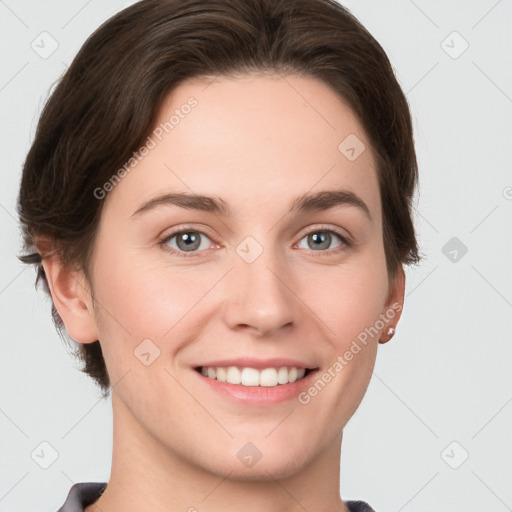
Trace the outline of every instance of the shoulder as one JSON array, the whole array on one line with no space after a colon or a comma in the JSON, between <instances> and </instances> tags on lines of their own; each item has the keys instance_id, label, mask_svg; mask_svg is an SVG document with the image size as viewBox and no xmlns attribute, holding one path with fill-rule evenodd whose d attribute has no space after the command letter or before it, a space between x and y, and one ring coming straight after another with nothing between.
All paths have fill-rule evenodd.
<instances>
[{"instance_id":1,"label":"shoulder","mask_svg":"<svg viewBox=\"0 0 512 512\"><path fill-rule=\"evenodd\" d=\"M367 503L363 501L355 500L350 500L345 502L345 503L348 508L350 512L377 512Z\"/></svg>"},{"instance_id":2,"label":"shoulder","mask_svg":"<svg viewBox=\"0 0 512 512\"><path fill-rule=\"evenodd\" d=\"M83 512L84 508L95 502L101 495L107 486L107 482L80 482L75 484L71 487L65 502L59 509L58 512Z\"/></svg>"}]
</instances>

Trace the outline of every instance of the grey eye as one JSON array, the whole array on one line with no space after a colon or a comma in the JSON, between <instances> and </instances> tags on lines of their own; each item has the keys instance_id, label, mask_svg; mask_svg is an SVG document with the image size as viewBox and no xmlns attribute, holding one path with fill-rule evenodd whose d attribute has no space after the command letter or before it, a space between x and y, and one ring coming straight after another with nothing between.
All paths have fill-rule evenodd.
<instances>
[{"instance_id":1,"label":"grey eye","mask_svg":"<svg viewBox=\"0 0 512 512\"><path fill-rule=\"evenodd\" d=\"M301 247L299 244L299 247L309 249L316 251L319 251L336 248L330 246L333 240L333 236L339 240L341 240L340 236L332 231L324 230L318 230L310 233L304 236L302 240L306 239L307 247Z\"/></svg>"},{"instance_id":2,"label":"grey eye","mask_svg":"<svg viewBox=\"0 0 512 512\"><path fill-rule=\"evenodd\" d=\"M197 231L181 231L171 235L167 238L165 243L175 250L186 252L191 252L195 251L201 247L202 237L203 237L209 240L207 236ZM203 246L202 249L208 248L210 243L206 243L206 246ZM171 243L175 238L176 240L175 244Z\"/></svg>"}]
</instances>

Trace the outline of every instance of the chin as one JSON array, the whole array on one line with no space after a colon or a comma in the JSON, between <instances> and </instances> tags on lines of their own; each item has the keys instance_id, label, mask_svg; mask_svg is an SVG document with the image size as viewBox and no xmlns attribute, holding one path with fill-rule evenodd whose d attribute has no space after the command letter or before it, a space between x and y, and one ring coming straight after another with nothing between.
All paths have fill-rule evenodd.
<instances>
[{"instance_id":1,"label":"chin","mask_svg":"<svg viewBox=\"0 0 512 512\"><path fill-rule=\"evenodd\" d=\"M229 475L229 480L240 481L271 481L277 479L284 479L292 476L308 465L309 461L303 445L293 449L288 445L284 450L282 444L280 448L267 442L265 447L257 448L258 442L252 443L242 443L241 448L237 447L232 456L225 458L215 468L211 468L210 471L223 476ZM260 442L259 447L265 443Z\"/></svg>"}]
</instances>

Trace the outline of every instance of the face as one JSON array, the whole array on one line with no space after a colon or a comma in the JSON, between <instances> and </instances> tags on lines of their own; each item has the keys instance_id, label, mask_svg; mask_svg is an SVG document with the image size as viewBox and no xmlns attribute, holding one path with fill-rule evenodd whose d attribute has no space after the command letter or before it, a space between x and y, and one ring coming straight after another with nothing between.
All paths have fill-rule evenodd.
<instances>
[{"instance_id":1,"label":"face","mask_svg":"<svg viewBox=\"0 0 512 512\"><path fill-rule=\"evenodd\" d=\"M315 79L292 75L248 75L239 78L184 82L167 97L146 150L142 150L136 164L106 196L93 259L94 321L113 387L114 413L120 429L154 448L156 456L170 461L179 459L196 468L237 479L287 477L312 462L340 439L340 432L358 406L368 386L374 364L379 336L399 317L393 302L397 290L389 286L383 242L381 209L376 166L369 140L349 107L328 86ZM149 202L167 193L207 196L210 200L179 199ZM392 322L382 326L390 308L397 314Z\"/></svg>"}]
</instances>

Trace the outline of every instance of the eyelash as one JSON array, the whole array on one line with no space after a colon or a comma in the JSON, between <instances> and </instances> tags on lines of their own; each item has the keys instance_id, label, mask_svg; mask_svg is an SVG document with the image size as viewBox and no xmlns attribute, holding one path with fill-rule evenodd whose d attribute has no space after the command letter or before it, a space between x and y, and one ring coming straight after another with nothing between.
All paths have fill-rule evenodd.
<instances>
[{"instance_id":1,"label":"eyelash","mask_svg":"<svg viewBox=\"0 0 512 512\"><path fill-rule=\"evenodd\" d=\"M211 237L202 231L195 229L185 227L171 233L160 239L159 238L158 244L162 249L171 254L181 257L195 257L203 251L191 251L189 252L176 250L166 245L171 239L178 235L185 233L196 233L204 236L211 240ZM344 235L340 232L328 226L320 226L307 232L302 235L299 241L311 234L321 232L333 233L341 240L342 244L340 247L333 249L322 251L315 251L311 250L308 252L316 253L320 253L319 255L326 254L339 253L352 247L353 243Z\"/></svg>"}]
</instances>

